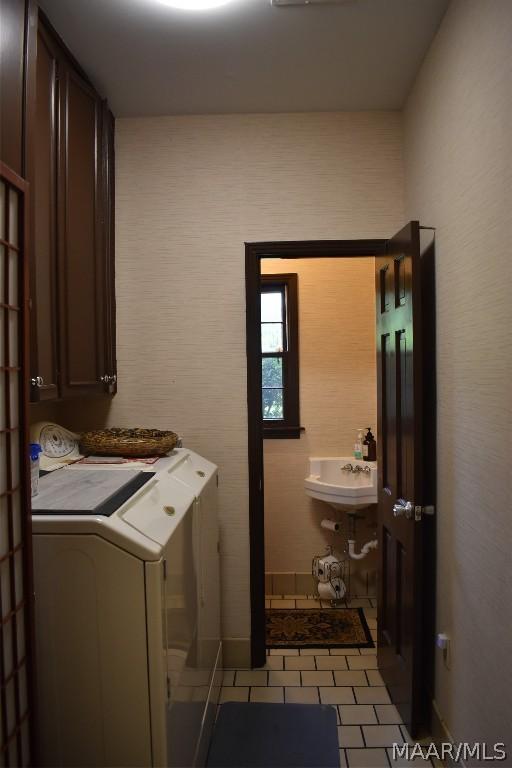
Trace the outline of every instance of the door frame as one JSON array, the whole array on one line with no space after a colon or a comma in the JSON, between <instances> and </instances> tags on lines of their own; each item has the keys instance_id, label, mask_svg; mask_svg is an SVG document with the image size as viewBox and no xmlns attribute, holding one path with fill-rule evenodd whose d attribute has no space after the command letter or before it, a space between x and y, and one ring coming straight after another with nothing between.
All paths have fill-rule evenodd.
<instances>
[{"instance_id":1,"label":"door frame","mask_svg":"<svg viewBox=\"0 0 512 768\"><path fill-rule=\"evenodd\" d=\"M265 588L263 434L261 419L261 325L260 298L261 258L297 259L302 258L335 258L374 257L385 254L388 239L362 239L357 240L279 241L245 243L246 310L247 381L248 429L249 512L250 560L251 640L251 667L264 666L266 659L265 626Z\"/></svg>"}]
</instances>

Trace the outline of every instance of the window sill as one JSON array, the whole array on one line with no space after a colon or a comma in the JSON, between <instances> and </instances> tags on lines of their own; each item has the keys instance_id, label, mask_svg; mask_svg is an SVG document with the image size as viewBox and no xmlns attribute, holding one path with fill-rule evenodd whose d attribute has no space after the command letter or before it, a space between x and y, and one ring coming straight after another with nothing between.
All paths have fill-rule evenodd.
<instances>
[{"instance_id":1,"label":"window sill","mask_svg":"<svg viewBox=\"0 0 512 768\"><path fill-rule=\"evenodd\" d=\"M301 433L305 431L304 427L276 425L277 426L269 426L263 425L263 439L300 439Z\"/></svg>"}]
</instances>

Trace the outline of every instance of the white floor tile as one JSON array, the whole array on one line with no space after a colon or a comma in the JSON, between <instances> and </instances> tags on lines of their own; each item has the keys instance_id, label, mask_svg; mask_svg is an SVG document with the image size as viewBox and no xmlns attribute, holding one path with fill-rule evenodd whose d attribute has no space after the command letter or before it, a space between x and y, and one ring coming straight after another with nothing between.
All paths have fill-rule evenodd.
<instances>
[{"instance_id":1,"label":"white floor tile","mask_svg":"<svg viewBox=\"0 0 512 768\"><path fill-rule=\"evenodd\" d=\"M388 763L385 749L346 749L347 761L349 768L388 768Z\"/></svg>"},{"instance_id":2,"label":"white floor tile","mask_svg":"<svg viewBox=\"0 0 512 768\"><path fill-rule=\"evenodd\" d=\"M338 727L338 742L340 747L345 748L360 748L365 747L360 726L350 726L342 725Z\"/></svg>"},{"instance_id":3,"label":"white floor tile","mask_svg":"<svg viewBox=\"0 0 512 768\"><path fill-rule=\"evenodd\" d=\"M282 687L250 687L250 702L284 703L284 695Z\"/></svg>"},{"instance_id":4,"label":"white floor tile","mask_svg":"<svg viewBox=\"0 0 512 768\"><path fill-rule=\"evenodd\" d=\"M331 687L319 687L321 704L331 704L335 705L342 704L356 704L354 697L353 690L351 687Z\"/></svg>"},{"instance_id":5,"label":"white floor tile","mask_svg":"<svg viewBox=\"0 0 512 768\"><path fill-rule=\"evenodd\" d=\"M412 758L408 760L404 757L398 757L398 755L396 759L393 759L393 751L390 746L386 751L387 751L390 763L393 768L407 768L414 765L423 766L423 768L431 768L432 764L430 760L426 759L426 760L419 756Z\"/></svg>"},{"instance_id":6,"label":"white floor tile","mask_svg":"<svg viewBox=\"0 0 512 768\"><path fill-rule=\"evenodd\" d=\"M285 670L316 670L315 660L315 656L300 656L296 657L285 657Z\"/></svg>"},{"instance_id":7,"label":"white floor tile","mask_svg":"<svg viewBox=\"0 0 512 768\"><path fill-rule=\"evenodd\" d=\"M382 724L400 724L403 722L400 714L394 705L376 705L375 708L379 723Z\"/></svg>"},{"instance_id":8,"label":"white floor tile","mask_svg":"<svg viewBox=\"0 0 512 768\"><path fill-rule=\"evenodd\" d=\"M348 668L347 665L346 657L342 656L320 656L316 658L317 670L345 670Z\"/></svg>"},{"instance_id":9,"label":"white floor tile","mask_svg":"<svg viewBox=\"0 0 512 768\"><path fill-rule=\"evenodd\" d=\"M285 656L272 656L268 655L264 669L271 670L281 670L284 668L284 664ZM294 656L290 658L295 658Z\"/></svg>"},{"instance_id":10,"label":"white floor tile","mask_svg":"<svg viewBox=\"0 0 512 768\"><path fill-rule=\"evenodd\" d=\"M343 655L348 656L359 656L360 652L359 648L330 648L330 655L335 656Z\"/></svg>"},{"instance_id":11,"label":"white floor tile","mask_svg":"<svg viewBox=\"0 0 512 768\"><path fill-rule=\"evenodd\" d=\"M233 670L225 670L223 673L223 680L222 685L225 686L233 686L234 684L235 671Z\"/></svg>"},{"instance_id":12,"label":"white floor tile","mask_svg":"<svg viewBox=\"0 0 512 768\"><path fill-rule=\"evenodd\" d=\"M302 677L302 684L305 686L334 686L334 679L332 671L328 670L323 671L302 671L301 675Z\"/></svg>"},{"instance_id":13,"label":"white floor tile","mask_svg":"<svg viewBox=\"0 0 512 768\"><path fill-rule=\"evenodd\" d=\"M339 758L340 768L347 768L347 765L345 751L344 749L340 748L339 751Z\"/></svg>"},{"instance_id":14,"label":"white floor tile","mask_svg":"<svg viewBox=\"0 0 512 768\"><path fill-rule=\"evenodd\" d=\"M334 673L335 684L338 686L362 686L367 685L367 679L364 671L355 671L335 670Z\"/></svg>"},{"instance_id":15,"label":"white floor tile","mask_svg":"<svg viewBox=\"0 0 512 768\"><path fill-rule=\"evenodd\" d=\"M338 707L342 724L377 724L377 720L374 707L370 705L341 705Z\"/></svg>"},{"instance_id":16,"label":"white floor tile","mask_svg":"<svg viewBox=\"0 0 512 768\"><path fill-rule=\"evenodd\" d=\"M291 599L271 599L271 609L295 609L295 600Z\"/></svg>"},{"instance_id":17,"label":"white floor tile","mask_svg":"<svg viewBox=\"0 0 512 768\"><path fill-rule=\"evenodd\" d=\"M307 600L296 600L296 609L306 609L321 608L320 600L309 599Z\"/></svg>"},{"instance_id":18,"label":"white floor tile","mask_svg":"<svg viewBox=\"0 0 512 768\"><path fill-rule=\"evenodd\" d=\"M300 656L329 656L329 648L300 648Z\"/></svg>"},{"instance_id":19,"label":"white floor tile","mask_svg":"<svg viewBox=\"0 0 512 768\"><path fill-rule=\"evenodd\" d=\"M403 738L400 730L397 725L362 725L365 740L367 747L371 748L376 747L388 747L395 743L403 744Z\"/></svg>"},{"instance_id":20,"label":"white floor tile","mask_svg":"<svg viewBox=\"0 0 512 768\"><path fill-rule=\"evenodd\" d=\"M317 687L285 687L285 703L298 703L319 704L319 695Z\"/></svg>"},{"instance_id":21,"label":"white floor tile","mask_svg":"<svg viewBox=\"0 0 512 768\"><path fill-rule=\"evenodd\" d=\"M386 687L366 686L368 687L355 687L354 691L357 703L360 704L390 704L391 702Z\"/></svg>"},{"instance_id":22,"label":"white floor tile","mask_svg":"<svg viewBox=\"0 0 512 768\"><path fill-rule=\"evenodd\" d=\"M378 670L366 670L366 674L368 678L368 681L371 686L383 686L384 682Z\"/></svg>"},{"instance_id":23,"label":"white floor tile","mask_svg":"<svg viewBox=\"0 0 512 768\"><path fill-rule=\"evenodd\" d=\"M367 624L369 629L372 630L377 630L377 620L374 618L367 618Z\"/></svg>"},{"instance_id":24,"label":"white floor tile","mask_svg":"<svg viewBox=\"0 0 512 768\"><path fill-rule=\"evenodd\" d=\"M299 656L299 650L294 648L286 648L270 648L270 655L293 656Z\"/></svg>"},{"instance_id":25,"label":"white floor tile","mask_svg":"<svg viewBox=\"0 0 512 768\"><path fill-rule=\"evenodd\" d=\"M235 683L236 686L267 686L267 671L263 670L238 670L236 674Z\"/></svg>"},{"instance_id":26,"label":"white floor tile","mask_svg":"<svg viewBox=\"0 0 512 768\"><path fill-rule=\"evenodd\" d=\"M291 671L269 671L269 679L268 686L300 686L301 684L300 671Z\"/></svg>"},{"instance_id":27,"label":"white floor tile","mask_svg":"<svg viewBox=\"0 0 512 768\"><path fill-rule=\"evenodd\" d=\"M369 648L361 648L360 650L360 654L362 655L366 655L366 656L370 655L376 656L377 652L377 648L376 647L373 647Z\"/></svg>"},{"instance_id":28,"label":"white floor tile","mask_svg":"<svg viewBox=\"0 0 512 768\"><path fill-rule=\"evenodd\" d=\"M249 698L249 688L240 686L236 687L227 686L221 688L220 703L237 701L238 702L247 702Z\"/></svg>"},{"instance_id":29,"label":"white floor tile","mask_svg":"<svg viewBox=\"0 0 512 768\"><path fill-rule=\"evenodd\" d=\"M355 670L370 669L377 669L377 656L361 656L357 657L353 656L354 657L348 657L347 660L349 669Z\"/></svg>"}]
</instances>

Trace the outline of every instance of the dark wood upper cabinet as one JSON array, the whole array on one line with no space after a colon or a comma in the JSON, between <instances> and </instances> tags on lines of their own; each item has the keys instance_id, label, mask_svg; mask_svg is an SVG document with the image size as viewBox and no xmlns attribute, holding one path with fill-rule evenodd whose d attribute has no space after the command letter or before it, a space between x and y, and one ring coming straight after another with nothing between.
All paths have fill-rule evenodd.
<instances>
[{"instance_id":1,"label":"dark wood upper cabinet","mask_svg":"<svg viewBox=\"0 0 512 768\"><path fill-rule=\"evenodd\" d=\"M61 126L59 192L59 315L61 347L61 397L101 392L105 389L102 377L106 374L104 350L106 290L103 247L101 234L102 226L101 163L101 102L94 90L69 66L64 66L60 75L61 95Z\"/></svg>"},{"instance_id":2,"label":"dark wood upper cabinet","mask_svg":"<svg viewBox=\"0 0 512 768\"><path fill-rule=\"evenodd\" d=\"M34 231L31 270L31 363L32 399L42 401L59 397L58 382L59 363L58 358L57 315L57 177L59 98L58 75L58 56L52 41L42 28L38 30L36 73L36 99L34 145L33 211Z\"/></svg>"},{"instance_id":3,"label":"dark wood upper cabinet","mask_svg":"<svg viewBox=\"0 0 512 768\"><path fill-rule=\"evenodd\" d=\"M105 100L102 105L102 139L103 143L102 156L102 182L103 200L102 207L104 240L103 245L104 255L103 262L105 286L105 339L104 343L105 355L105 369L109 378L107 386L113 395L117 390L116 330L115 275L115 223L114 219L115 203L115 119Z\"/></svg>"},{"instance_id":4,"label":"dark wood upper cabinet","mask_svg":"<svg viewBox=\"0 0 512 768\"><path fill-rule=\"evenodd\" d=\"M24 57L25 37L25 0L0 0L0 90L2 103L0 111L0 156L2 161L19 176L23 176L23 150L24 77L25 61Z\"/></svg>"},{"instance_id":5,"label":"dark wood upper cabinet","mask_svg":"<svg viewBox=\"0 0 512 768\"><path fill-rule=\"evenodd\" d=\"M113 211L114 145L114 118L85 75L43 17L41 17L38 32L34 189L35 227L35 244L31 286L32 310L32 400L40 400L116 392Z\"/></svg>"}]
</instances>

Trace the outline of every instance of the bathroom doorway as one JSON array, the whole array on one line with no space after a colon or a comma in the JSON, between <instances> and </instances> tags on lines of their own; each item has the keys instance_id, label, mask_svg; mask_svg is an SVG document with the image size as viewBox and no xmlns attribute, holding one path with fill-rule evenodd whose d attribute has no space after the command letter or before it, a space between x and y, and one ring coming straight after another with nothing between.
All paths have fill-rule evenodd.
<instances>
[{"instance_id":1,"label":"bathroom doorway","mask_svg":"<svg viewBox=\"0 0 512 768\"><path fill-rule=\"evenodd\" d=\"M398 347L389 345L382 356L381 341L389 336L388 330L378 327L383 317L388 323L396 308L399 322L407 309L399 309L412 303L412 273L410 265L412 259L417 267L415 295L419 297L417 282L420 278L419 267L424 274L421 280L429 290L432 282L428 277L427 258L419 260L419 223L413 222L400 232L398 237L390 240L335 241L268 243L254 243L246 245L248 384L249 426L250 521L251 529L251 608L252 630L252 666L262 666L266 659L266 627L265 610L273 605L265 602L265 594L269 592L283 596L275 599L287 600L295 602L293 607L307 609L308 604L300 598L291 595L307 595L314 600L313 589L310 585L315 583L304 567L305 558L302 552L300 570L287 572L283 578L283 568L265 573L265 487L264 483L265 465L269 484L286 486L285 479L290 475L293 462L302 466L298 470L304 480L309 457L300 455L304 450L310 455L318 454L319 444L317 439L309 452L308 439L318 427L312 426L311 407L306 405L309 424L288 422L285 426L289 431L273 439L267 438L265 442L271 449L263 451L263 439L266 423L262 419L262 370L276 370L277 361L273 361L271 366L262 359L262 336L261 297L262 275L271 282L274 276L299 274L299 285L309 281L309 287L317 291L317 299L321 299L321 285L314 286L314 274L319 275L323 266L326 270L329 261L339 265L348 264L347 260L362 265L361 275L357 276L357 269L345 270L345 279L350 272L356 278L352 283L350 303L356 312L359 303L373 319L373 349L369 350L368 339L354 340L355 349L366 347L368 391L364 388L361 378L361 359L358 364L356 379L350 382L350 373L344 382L351 396L347 398L346 407L350 412L347 417L362 420L364 411L367 423L353 424L353 440L347 441L346 424L343 429L342 447L345 458L350 459L356 436L357 427L375 427L376 402L378 393L379 441L381 429L386 432L383 450L383 464L389 468L402 466L403 461L414 459L411 449L414 445L410 440L420 441L417 434L410 436L397 415L397 411L392 404L400 405L412 378L411 370L407 368L419 354L411 355L411 346L405 348L405 342L412 344L412 334L407 335L406 328L391 329L391 334ZM432 615L431 601L427 600L426 594L433 595L433 576L429 568L420 568L420 562L424 565L433 560L422 557L424 547L431 538L432 526L425 522L421 546L416 540L414 552L409 545L406 553L400 539L405 529L399 528L394 532L390 523L384 530L391 537L386 547L379 549L378 561L375 551L370 551L367 559L368 567L361 568L358 560L354 560L358 567L352 569L351 573L344 572L340 574L351 595L350 607L367 609L367 630L376 640L375 605L376 585L369 582L379 572L380 597L379 616L381 623L379 638L379 667L383 658L388 669L382 671L390 691L394 684L393 702L402 707L404 718L413 732L424 717L424 705L422 712L418 702L427 700L426 691L430 684L432 661L427 650L431 644L422 642L423 636L431 632L430 624ZM314 501L312 518L316 528L311 528L311 556L324 554L320 544L325 544L333 532L320 529L320 521L324 519L344 523L344 539L350 534L356 541L354 552L357 556L361 544L375 540L375 530L379 528L379 540L383 537L382 520L376 521L369 506L369 513L356 520L353 516L349 524L344 512L340 515L322 501ZM412 639L408 634L406 641L391 636L386 625L386 615L387 605L395 608L400 597L395 588L405 573L408 568L408 578L416 577L421 570L421 584L416 581L416 597L421 599L422 610L412 616L403 614L408 627L414 625L416 633ZM274 407L274 415L283 416L279 411L279 393L275 391L263 394L263 400L269 414ZM418 409L418 415L423 413L428 386L425 380L425 390L421 392L415 390L409 400ZM426 673L420 685L416 676L414 692L410 662L411 657L417 665L420 659ZM279 537L273 531L270 556L273 568L279 567ZM295 457L287 468L284 464L291 459L284 457L283 446L293 441L297 445L302 441L302 449L295 450ZM334 432L327 440L325 453L329 456L340 457L340 452L336 448L336 440ZM380 491L392 495L402 486L398 484L390 490L387 475L383 485L381 476ZM366 410L360 410L355 416L357 397L351 402L353 390L359 390L359 403L364 400ZM304 382L304 392L315 386L314 375L310 369ZM358 294L363 273L367 279L365 299ZM332 280L325 271L323 280L325 290L332 293ZM377 372L375 372L374 355L376 337L379 349ZM287 530L285 526L281 530L282 548L286 547ZM418 352L422 348L417 330L414 350ZM320 418L325 428L329 421L329 414L324 412ZM394 648L393 658L384 652L386 644ZM401 369L404 377L408 371L408 381L395 377ZM305 496L304 484L294 490ZM308 361L308 367L315 366L314 355ZM397 562L394 552L401 553L402 561ZM327 601L318 603L318 607L330 607ZM352 559L344 558L345 566L352 565ZM422 312L432 305L424 301ZM274 573L278 574L275 584L268 580L274 578ZM341 375L339 371L332 370L331 376ZM412 250L418 250L418 258L412 256ZM434 420L430 412L428 424L433 424ZM332 332L343 333L343 329L336 328ZM316 365L321 379L321 365ZM320 380L316 385L319 391L322 387ZM402 448L403 457L396 461ZM416 372L421 361L416 359ZM427 474L422 466L420 475ZM404 366L400 369L400 360L404 360ZM421 631L421 638L416 631L419 626ZM395 651L402 641L401 651ZM413 487L409 485L407 489L414 493ZM375 330L375 320L377 316L377 334ZM402 410L405 418L407 414L404 406ZM269 530L276 527L267 523ZM398 668L403 658L403 669ZM287 327L282 333L291 332ZM284 610L289 603L282 603ZM418 474L417 479L418 486L421 479ZM322 345L318 344L319 355ZM336 415L330 420L336 422ZM398 497L391 500L397 503ZM369 293L372 301L368 303ZM312 306L309 312L315 312ZM321 330L317 323L317 332ZM416 457L420 457L417 448ZM407 562L403 557L407 553ZM354 536L354 522L356 527ZM307 546L308 542L301 542Z\"/></svg>"}]
</instances>

